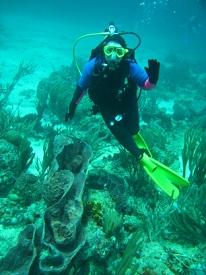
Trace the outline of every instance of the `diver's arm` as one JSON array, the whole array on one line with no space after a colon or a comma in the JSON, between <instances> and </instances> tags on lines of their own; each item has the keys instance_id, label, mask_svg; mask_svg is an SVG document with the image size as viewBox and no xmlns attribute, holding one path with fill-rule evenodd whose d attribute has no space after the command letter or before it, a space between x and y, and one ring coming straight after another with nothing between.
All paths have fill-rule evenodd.
<instances>
[{"instance_id":1,"label":"diver's arm","mask_svg":"<svg viewBox=\"0 0 206 275\"><path fill-rule=\"evenodd\" d=\"M144 90L150 90L154 88L158 80L159 71L160 63L155 60L148 60L149 68L145 68L145 71L141 69L141 68L137 63L133 62L130 63L130 75L134 83Z\"/></svg>"},{"instance_id":2,"label":"diver's arm","mask_svg":"<svg viewBox=\"0 0 206 275\"><path fill-rule=\"evenodd\" d=\"M76 88L74 92L73 97L71 101L71 102L76 104L77 106L79 102L80 102L86 91L89 86L90 82L91 82L92 76L94 69L95 62L95 58L86 63L85 67L84 67L82 75L79 80Z\"/></svg>"},{"instance_id":3,"label":"diver's arm","mask_svg":"<svg viewBox=\"0 0 206 275\"><path fill-rule=\"evenodd\" d=\"M155 86L155 84L152 84L150 81L149 76L144 83L144 86L143 87L139 87L145 90L150 90L154 88Z\"/></svg>"},{"instance_id":4,"label":"diver's arm","mask_svg":"<svg viewBox=\"0 0 206 275\"><path fill-rule=\"evenodd\" d=\"M145 90L151 90L155 85L150 83L149 81L149 77L147 73L136 63L135 62L131 62L130 65L130 75L132 80L136 85Z\"/></svg>"},{"instance_id":5,"label":"diver's arm","mask_svg":"<svg viewBox=\"0 0 206 275\"><path fill-rule=\"evenodd\" d=\"M94 58L87 63L84 68L83 71L82 75L79 80L75 90L71 101L69 107L68 111L66 113L65 118L65 122L69 121L68 120L68 118L73 119L75 112L77 106L83 97L86 92L87 87L88 88L91 81L95 63L95 58Z\"/></svg>"}]
</instances>

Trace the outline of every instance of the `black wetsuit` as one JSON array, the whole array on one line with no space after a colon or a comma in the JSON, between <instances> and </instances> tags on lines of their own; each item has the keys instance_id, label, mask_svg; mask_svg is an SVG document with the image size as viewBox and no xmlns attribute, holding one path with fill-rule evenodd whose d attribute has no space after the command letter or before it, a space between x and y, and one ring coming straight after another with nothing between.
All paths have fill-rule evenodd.
<instances>
[{"instance_id":1,"label":"black wetsuit","mask_svg":"<svg viewBox=\"0 0 206 275\"><path fill-rule=\"evenodd\" d=\"M148 87L143 87L148 78L146 72L140 69L139 65L135 64L132 64L137 70L133 74L137 83L135 83L131 77L131 61L126 61L123 59L118 65L115 70L111 70L108 66L101 66L104 61L103 55L96 58L95 63L92 73L92 75L88 73L88 69L84 69L82 79L87 73L88 77L84 81L86 82L89 77L91 78L85 86L88 86L88 93L90 98L99 109L105 122L112 133L122 146L138 158L141 152L133 140L132 136L138 133L139 129L139 119L136 93L138 85L146 89L151 89L155 86L149 83ZM73 97L72 102L78 104L84 94L84 90L81 86L81 80L80 80ZM118 94L120 90L122 93Z\"/></svg>"}]
</instances>

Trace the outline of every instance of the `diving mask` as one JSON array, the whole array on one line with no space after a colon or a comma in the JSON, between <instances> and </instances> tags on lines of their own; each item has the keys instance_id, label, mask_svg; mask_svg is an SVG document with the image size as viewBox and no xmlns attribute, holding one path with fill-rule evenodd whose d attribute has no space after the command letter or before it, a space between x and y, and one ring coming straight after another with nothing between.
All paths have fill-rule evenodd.
<instances>
[{"instance_id":1,"label":"diving mask","mask_svg":"<svg viewBox=\"0 0 206 275\"><path fill-rule=\"evenodd\" d=\"M107 46L104 46L104 54L107 56L111 56L113 54L114 50L115 52L117 56L117 57L121 58L122 57L128 52L129 52L129 50L122 47L117 47L109 45L105 45Z\"/></svg>"}]
</instances>

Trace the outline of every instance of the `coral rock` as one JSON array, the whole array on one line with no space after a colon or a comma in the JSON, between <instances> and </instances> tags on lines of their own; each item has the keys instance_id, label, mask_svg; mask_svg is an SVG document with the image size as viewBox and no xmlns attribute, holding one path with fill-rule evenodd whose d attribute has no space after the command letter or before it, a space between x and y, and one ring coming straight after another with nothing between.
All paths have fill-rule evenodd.
<instances>
[{"instance_id":1,"label":"coral rock","mask_svg":"<svg viewBox=\"0 0 206 275\"><path fill-rule=\"evenodd\" d=\"M8 275L12 275L17 274L26 275L30 274L29 271L32 264L36 256L36 250L34 245L34 241L35 227L32 225L28 225L20 234L18 238L18 242L16 246L12 247L0 262L0 274Z\"/></svg>"}]
</instances>

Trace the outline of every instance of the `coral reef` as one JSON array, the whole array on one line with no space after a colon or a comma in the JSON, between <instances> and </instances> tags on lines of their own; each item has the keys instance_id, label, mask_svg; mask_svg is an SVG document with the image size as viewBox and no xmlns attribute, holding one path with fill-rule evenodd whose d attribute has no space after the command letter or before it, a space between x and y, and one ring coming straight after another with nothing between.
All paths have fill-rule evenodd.
<instances>
[{"instance_id":1,"label":"coral reef","mask_svg":"<svg viewBox=\"0 0 206 275\"><path fill-rule=\"evenodd\" d=\"M43 146L43 158L41 161L37 156L35 163L35 167L38 173L38 177L41 183L43 183L45 178L48 173L49 169L50 169L53 158L53 148L54 138L56 134L55 131L52 130L51 136L50 138L45 140Z\"/></svg>"},{"instance_id":2,"label":"coral reef","mask_svg":"<svg viewBox=\"0 0 206 275\"><path fill-rule=\"evenodd\" d=\"M134 254L137 252L141 245L142 239L141 241L142 231L137 231L133 233L133 234L128 242L128 243L124 252L123 256L118 264L116 268L115 274L122 275L126 274L127 269L128 269L132 262ZM136 266L134 266L131 273L129 274L136 274L133 272L136 272L138 267L138 265Z\"/></svg>"},{"instance_id":3,"label":"coral reef","mask_svg":"<svg viewBox=\"0 0 206 275\"><path fill-rule=\"evenodd\" d=\"M14 184L18 174L18 150L15 146L3 139L0 139L0 189L2 194L7 194L10 190L13 185Z\"/></svg>"},{"instance_id":4,"label":"coral reef","mask_svg":"<svg viewBox=\"0 0 206 275\"><path fill-rule=\"evenodd\" d=\"M50 206L58 202L62 197L69 188L70 190L70 188L73 183L74 177L73 173L67 170L63 170L63 171L56 172L55 174L50 177L47 178L43 183L43 197L48 206Z\"/></svg>"},{"instance_id":5,"label":"coral reef","mask_svg":"<svg viewBox=\"0 0 206 275\"><path fill-rule=\"evenodd\" d=\"M52 265L52 272L59 273L67 269L70 262L74 256L81 248L84 244L86 240L85 230L81 227L81 220L83 212L82 194L84 187L84 183L86 178L85 169L87 169L89 159L91 158L91 152L90 147L79 140L66 135L57 135L54 140L54 155L55 157L52 164L50 172L47 178L47 185L49 180L49 179L58 174L62 178L64 178L62 185L66 185L61 198L58 202L53 200L54 204L46 210L44 218L44 232L42 242L43 246L43 250L50 250L49 255L44 256L43 251L40 259L40 269L48 274L51 270ZM66 168L71 167L69 164L74 160L77 155L81 155L82 161L81 166L77 166L79 170L75 169L75 177L72 183L71 171ZM50 193L55 195L56 185L54 184L54 190ZM59 198L55 198L56 201ZM69 176L67 180L65 179Z\"/></svg>"},{"instance_id":6,"label":"coral reef","mask_svg":"<svg viewBox=\"0 0 206 275\"><path fill-rule=\"evenodd\" d=\"M86 240L86 234L85 230L81 227L81 219L83 211L83 205L81 201L81 196L84 182L85 178L85 175L78 175L75 179L73 185L72 190L67 190L64 195L60 200L60 201L46 210L44 222L45 222L45 229L43 238L42 243L42 248L41 255L39 263L40 269L43 273L52 274L54 273L59 274L63 271L67 269L70 262L75 255L81 248L84 244ZM49 254L45 256L44 253L45 250L49 250ZM75 198L73 196L75 192Z\"/></svg>"},{"instance_id":7,"label":"coral reef","mask_svg":"<svg viewBox=\"0 0 206 275\"><path fill-rule=\"evenodd\" d=\"M104 231L106 235L106 237L110 237L116 233L119 227L119 229L120 229L122 225L122 215L118 213L115 209L111 209L105 208L104 210L103 227Z\"/></svg>"},{"instance_id":8,"label":"coral reef","mask_svg":"<svg viewBox=\"0 0 206 275\"><path fill-rule=\"evenodd\" d=\"M88 166L88 162L92 155L90 147L82 141L67 135L57 135L54 140L54 158L49 172L43 186L45 190L44 196L49 206L46 210L44 214L43 224L39 225L36 230L37 241L34 246L33 237L29 237L31 242L25 244L25 240L21 236L25 235L29 227L27 226L19 235L18 245L10 250L13 251L17 249L21 249L19 255L24 259L24 253L31 256L28 261L19 261L18 266L14 265L8 266L9 251L2 260L2 266L9 270L13 274L18 270L26 269L24 274L36 274L40 272L42 274L67 274L68 269L71 261L80 249L84 246L86 239L86 233L84 228L82 227L81 222L83 211L83 206L82 197L86 176L85 172ZM16 190L20 190L17 185L22 181L25 183L33 180L29 175L23 176L23 173L17 183ZM20 201L23 194L10 193L9 198L15 200ZM74 170L74 165L70 165L77 156L81 156L81 162L76 165ZM32 230L35 231L35 227L31 225ZM74 175L68 168L74 171ZM31 250L28 252L28 246ZM30 271L31 264L32 267Z\"/></svg>"},{"instance_id":9,"label":"coral reef","mask_svg":"<svg viewBox=\"0 0 206 275\"><path fill-rule=\"evenodd\" d=\"M206 183L205 183L198 187L195 183L191 183L191 184L186 191L182 193L177 203L177 207L172 214L171 219L172 217L172 222L178 231L182 239L186 239L195 244L204 243L206 242L206 214L205 210L206 204Z\"/></svg>"},{"instance_id":10,"label":"coral reef","mask_svg":"<svg viewBox=\"0 0 206 275\"><path fill-rule=\"evenodd\" d=\"M146 203L139 203L136 211L137 213L137 218L139 214L141 216L141 220L143 220L142 227L143 228L144 228L148 235L150 241L154 241L159 235L163 233L165 229L168 225L170 216L174 210L173 211L172 205L167 201L163 200L159 200L156 204L154 208L153 208Z\"/></svg>"},{"instance_id":11,"label":"coral reef","mask_svg":"<svg viewBox=\"0 0 206 275\"><path fill-rule=\"evenodd\" d=\"M40 118L41 118L46 108L50 109L52 113L56 115L60 121L63 121L65 113L65 111L68 107L70 102L72 93L75 87L76 83L75 79L72 78L72 71L70 67L62 67L61 71L57 72L53 72L49 77L41 80L37 88L37 96L36 94L38 101L37 110L39 117Z\"/></svg>"},{"instance_id":12,"label":"coral reef","mask_svg":"<svg viewBox=\"0 0 206 275\"><path fill-rule=\"evenodd\" d=\"M105 173L105 174L99 177L98 181L105 185L109 192L111 197L112 197L115 202L115 206L117 211L122 212L124 213L126 210L128 197L128 193L126 192L127 188L124 179L123 179L119 177L114 174Z\"/></svg>"},{"instance_id":13,"label":"coral reef","mask_svg":"<svg viewBox=\"0 0 206 275\"><path fill-rule=\"evenodd\" d=\"M42 187L39 182L37 177L35 175L31 174L22 173L18 178L8 196L10 196L8 198L14 203L16 200L22 206L28 206L32 204L32 203L36 203L38 201L42 198ZM13 199L13 197L14 195L18 197L18 200Z\"/></svg>"},{"instance_id":14,"label":"coral reef","mask_svg":"<svg viewBox=\"0 0 206 275\"><path fill-rule=\"evenodd\" d=\"M184 147L182 152L183 166L183 174L184 178L186 176L186 172L189 167L189 180L199 186L202 184L206 183L206 150L205 152L206 144L206 131L205 133L206 125L206 116L204 116L196 120L195 120L185 133L184 140Z\"/></svg>"},{"instance_id":15,"label":"coral reef","mask_svg":"<svg viewBox=\"0 0 206 275\"><path fill-rule=\"evenodd\" d=\"M3 136L4 140L5 139L12 144L18 147L20 147L21 141L22 141L22 137L17 131L13 130L8 130L10 131L6 131Z\"/></svg>"},{"instance_id":16,"label":"coral reef","mask_svg":"<svg viewBox=\"0 0 206 275\"><path fill-rule=\"evenodd\" d=\"M71 122L65 127L56 123L63 121L65 111L76 84L77 76L73 64L69 67L62 67L59 72L53 72L50 77L41 81L37 89L38 107L38 130L34 125L37 117L30 115L21 119L18 110L0 110L1 137L0 144L0 185L1 191L0 206L0 239L5 245L1 246L0 272L4 271L6 275L23 273L31 275L42 274L81 275L93 275L106 274L110 275L157 274L177 275L205 273L205 227L206 191L204 162L205 142L205 126L203 122L188 127L194 117L202 117L205 111L204 97L203 93L195 96L194 86L201 89L188 67L185 72L188 77L187 87L178 87L184 83L175 66L182 61L171 54L166 60L172 64L171 68L163 67L162 73L166 75L163 85L158 85L153 93L143 93L139 105L143 119L147 124L141 125L141 131L149 146L154 157L169 166L176 165L175 169L182 171L182 166L180 153L183 143L183 131L187 128L183 153L183 168L185 177L190 175L191 185L185 190L181 190L179 199L173 204L144 175L141 168L125 150L118 150L117 143L106 128L99 115L92 117L85 116L85 104L80 105L77 111L79 123ZM43 145L43 160L37 159L36 164L37 176L25 173L33 153L30 141L31 133L33 138ZM19 148L29 151L24 159L23 172L18 173ZM161 100L172 100L174 114L167 113L167 106L159 107ZM92 159L91 148L81 140L86 140L94 151ZM14 245L19 232L23 227L16 246ZM87 178L86 173L90 159L90 165ZM166 83L170 89L165 89ZM9 260L14 264L9 266ZM187 62L182 62L183 67ZM70 135L64 134L69 131ZM71 134L79 138L74 138Z\"/></svg>"}]
</instances>

